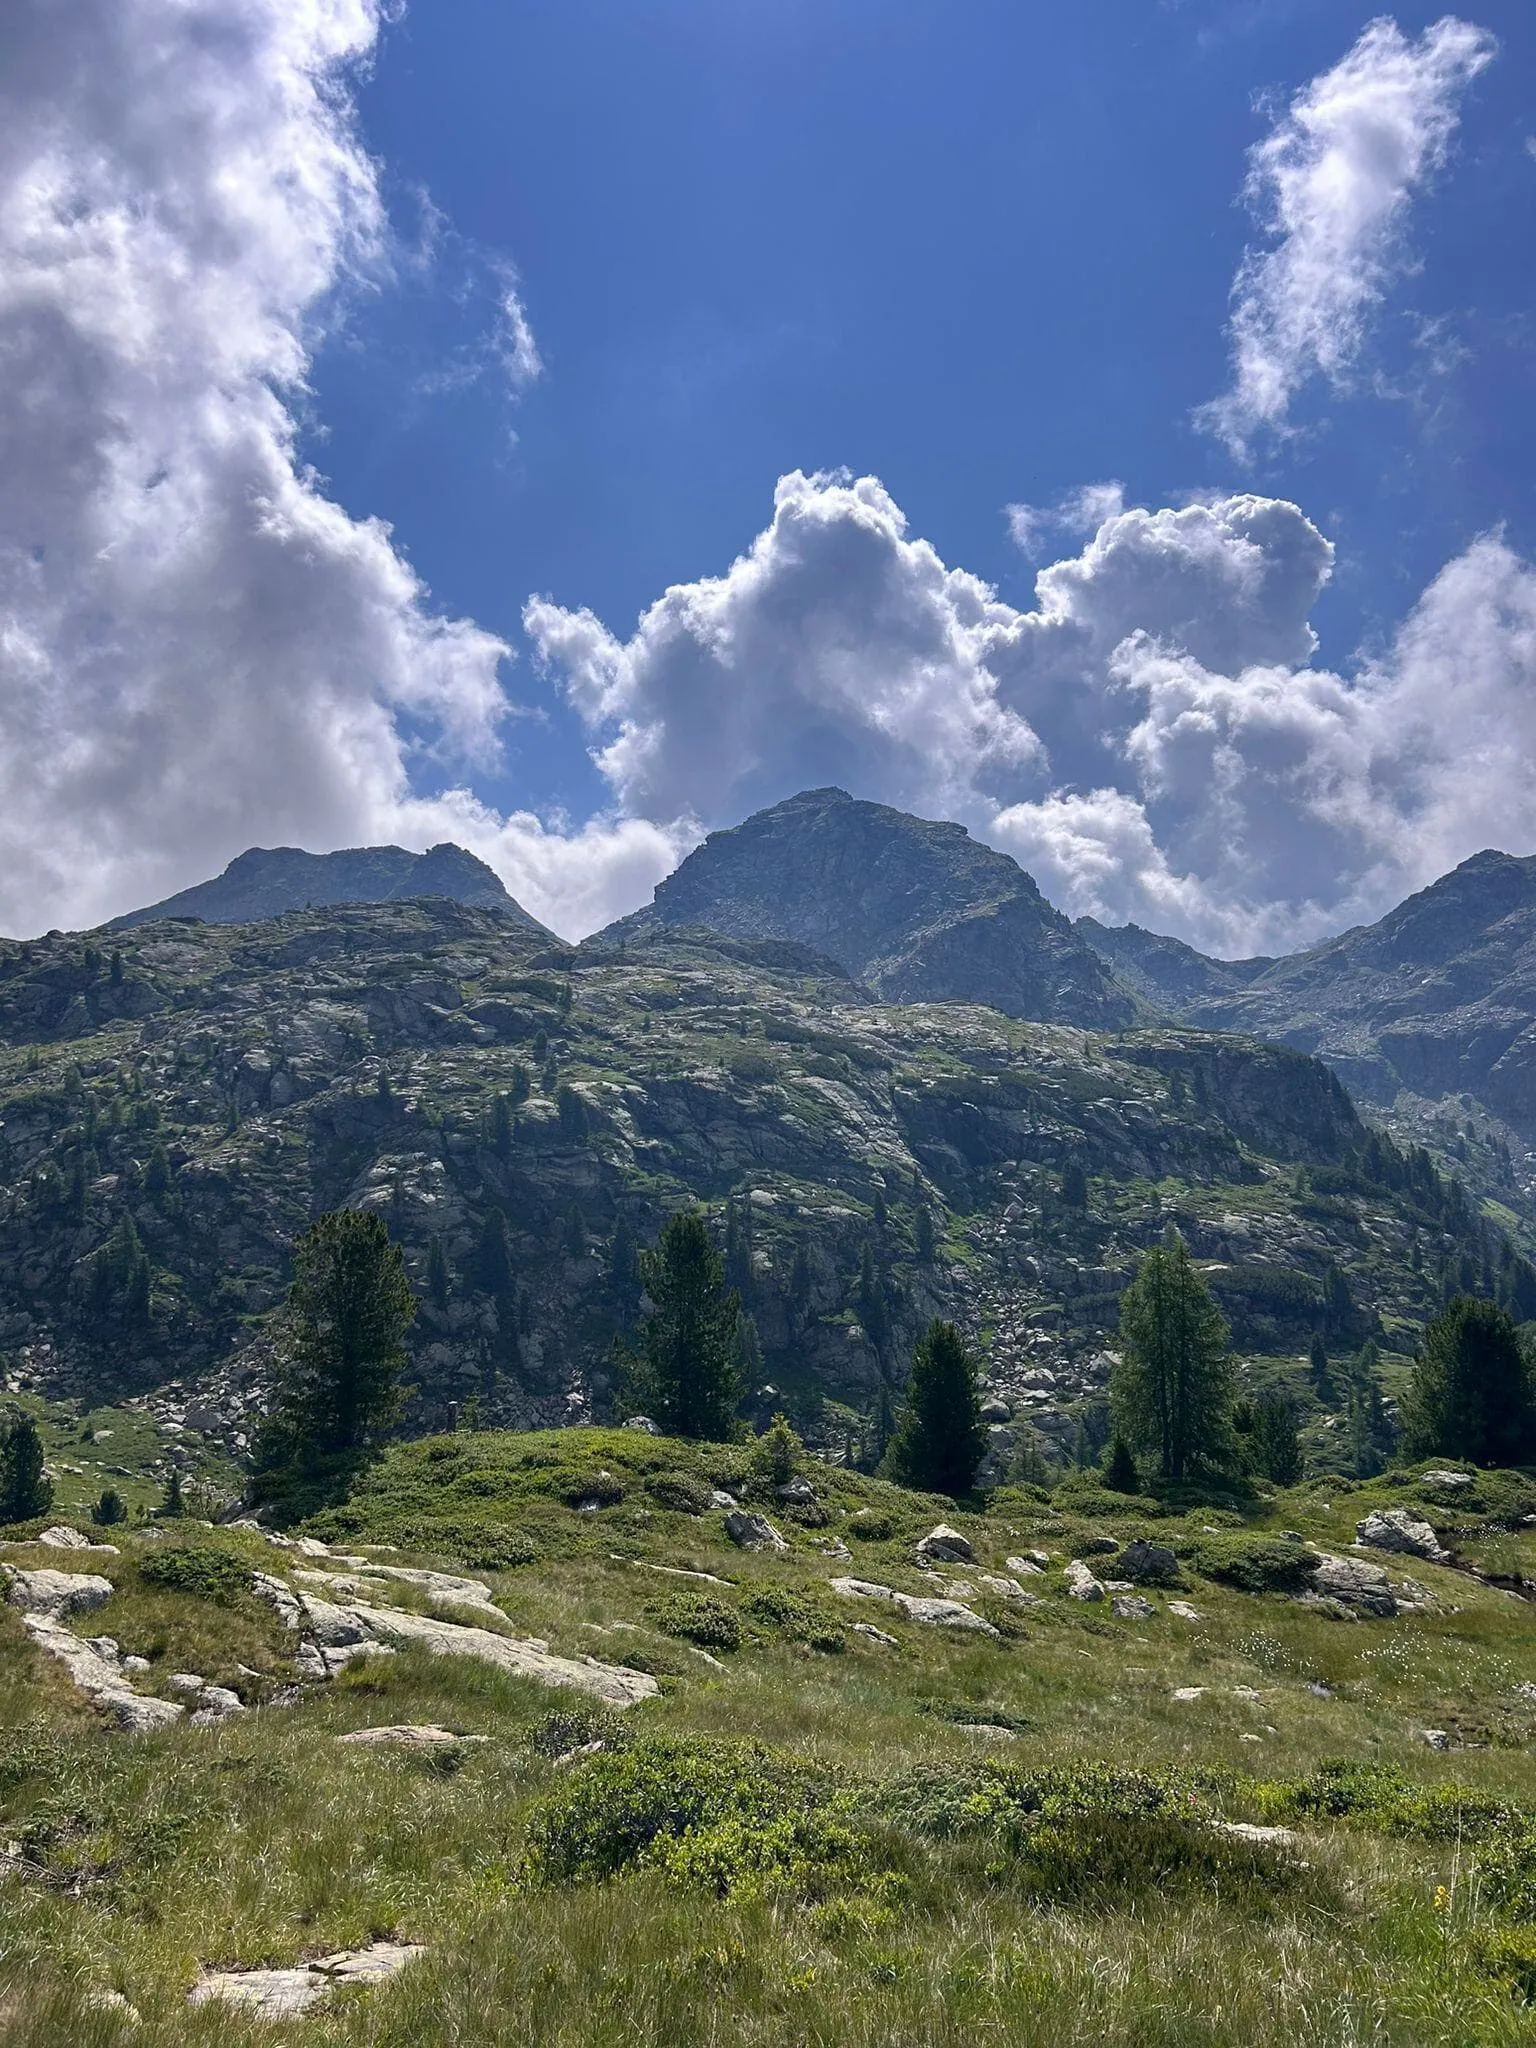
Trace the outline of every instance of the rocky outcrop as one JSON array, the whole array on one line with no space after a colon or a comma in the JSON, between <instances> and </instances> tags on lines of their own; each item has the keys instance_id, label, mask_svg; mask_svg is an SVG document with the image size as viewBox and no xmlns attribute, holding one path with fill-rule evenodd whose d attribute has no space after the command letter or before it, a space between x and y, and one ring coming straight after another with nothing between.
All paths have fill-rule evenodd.
<instances>
[{"instance_id":1,"label":"rocky outcrop","mask_svg":"<svg viewBox=\"0 0 1536 2048\"><path fill-rule=\"evenodd\" d=\"M92 1611L111 1599L114 1589L110 1581L97 1575L71 1574L45 1568L30 1571L0 1565L0 1581L7 1582L7 1603L28 1614L56 1621L72 1613Z\"/></svg>"},{"instance_id":2,"label":"rocky outcrop","mask_svg":"<svg viewBox=\"0 0 1536 2048\"><path fill-rule=\"evenodd\" d=\"M38 1648L63 1663L76 1687L110 1717L115 1726L126 1733L143 1733L172 1724L183 1717L182 1705L139 1693L129 1683L117 1658L116 1645L103 1638L88 1644L58 1622L42 1614L25 1613L22 1623Z\"/></svg>"},{"instance_id":3,"label":"rocky outcrop","mask_svg":"<svg viewBox=\"0 0 1536 2048\"><path fill-rule=\"evenodd\" d=\"M742 1548L755 1551L786 1552L789 1546L777 1529L763 1515L743 1510L733 1510L726 1513L723 1519L724 1531L731 1541Z\"/></svg>"},{"instance_id":4,"label":"rocky outcrop","mask_svg":"<svg viewBox=\"0 0 1536 2048\"><path fill-rule=\"evenodd\" d=\"M1403 1507L1374 1511L1356 1523L1356 1540L1368 1548L1414 1556L1435 1563L1450 1563L1451 1553L1442 1546L1431 1525Z\"/></svg>"},{"instance_id":5,"label":"rocky outcrop","mask_svg":"<svg viewBox=\"0 0 1536 2048\"><path fill-rule=\"evenodd\" d=\"M1318 1568L1312 1579L1307 1599L1336 1603L1345 1611L1356 1611L1380 1618L1393 1618L1399 1609L1384 1567L1361 1559L1320 1552Z\"/></svg>"},{"instance_id":6,"label":"rocky outcrop","mask_svg":"<svg viewBox=\"0 0 1536 2048\"><path fill-rule=\"evenodd\" d=\"M958 1600L910 1595L881 1584L852 1577L835 1577L830 1582L832 1590L842 1598L876 1600L888 1603L908 1620L924 1625L997 1636L1000 1631Z\"/></svg>"}]
</instances>

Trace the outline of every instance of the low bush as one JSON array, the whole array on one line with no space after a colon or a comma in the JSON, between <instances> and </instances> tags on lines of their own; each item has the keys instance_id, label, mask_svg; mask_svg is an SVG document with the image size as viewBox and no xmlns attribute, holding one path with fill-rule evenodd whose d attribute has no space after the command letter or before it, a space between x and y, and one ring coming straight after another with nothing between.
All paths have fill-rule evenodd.
<instances>
[{"instance_id":1,"label":"low bush","mask_svg":"<svg viewBox=\"0 0 1536 2048\"><path fill-rule=\"evenodd\" d=\"M602 1881L635 1867L660 1871L673 1883L733 1898L786 1894L812 1901L853 1894L890 1899L903 1885L874 1833L854 1813L850 1794L837 1792L824 1771L758 1744L656 1736L615 1754L602 1753L578 1767L533 1816L524 1871L532 1883L569 1885Z\"/></svg>"},{"instance_id":2,"label":"low bush","mask_svg":"<svg viewBox=\"0 0 1536 2048\"><path fill-rule=\"evenodd\" d=\"M600 1741L609 1749L617 1748L630 1739L629 1725L616 1713L595 1704L554 1710L542 1717L529 1732L527 1739L530 1748L538 1755L550 1761Z\"/></svg>"},{"instance_id":3,"label":"low bush","mask_svg":"<svg viewBox=\"0 0 1536 2048\"><path fill-rule=\"evenodd\" d=\"M746 1593L741 1600L741 1609L751 1622L764 1629L829 1653L842 1652L846 1647L846 1637L835 1614L826 1603L813 1596L798 1594L779 1586L764 1586Z\"/></svg>"},{"instance_id":4,"label":"low bush","mask_svg":"<svg viewBox=\"0 0 1536 2048\"><path fill-rule=\"evenodd\" d=\"M658 1627L668 1634L712 1651L734 1651L740 1648L743 1637L741 1622L735 1610L709 1594L678 1591L654 1603L649 1610Z\"/></svg>"},{"instance_id":5,"label":"low bush","mask_svg":"<svg viewBox=\"0 0 1536 2048\"><path fill-rule=\"evenodd\" d=\"M850 1515L846 1524L846 1533L855 1540L863 1542L877 1542L889 1540L896 1534L896 1521L889 1512L876 1508L863 1508Z\"/></svg>"},{"instance_id":6,"label":"low bush","mask_svg":"<svg viewBox=\"0 0 1536 2048\"><path fill-rule=\"evenodd\" d=\"M154 1588L199 1597L228 1607L251 1586L251 1569L236 1553L210 1544L184 1543L166 1547L144 1558L139 1565L140 1579Z\"/></svg>"},{"instance_id":7,"label":"low bush","mask_svg":"<svg viewBox=\"0 0 1536 2048\"><path fill-rule=\"evenodd\" d=\"M595 1504L600 1509L616 1505L625 1499L625 1485L611 1471L601 1469L573 1473L562 1478L558 1488L559 1498L572 1508Z\"/></svg>"},{"instance_id":8,"label":"low bush","mask_svg":"<svg viewBox=\"0 0 1536 2048\"><path fill-rule=\"evenodd\" d=\"M1180 1555L1202 1576L1249 1593L1299 1593L1306 1590L1319 1565L1318 1555L1303 1544L1280 1540L1218 1536L1199 1538L1178 1546Z\"/></svg>"},{"instance_id":9,"label":"low bush","mask_svg":"<svg viewBox=\"0 0 1536 2048\"><path fill-rule=\"evenodd\" d=\"M539 1552L530 1538L519 1529L482 1518L428 1515L390 1517L368 1527L368 1534L406 1550L441 1556L482 1571L510 1569L534 1562ZM324 1517L316 1522L317 1533L330 1535Z\"/></svg>"},{"instance_id":10,"label":"low bush","mask_svg":"<svg viewBox=\"0 0 1536 2048\"><path fill-rule=\"evenodd\" d=\"M687 1473L677 1470L663 1470L648 1477L645 1483L647 1493L663 1509L695 1516L705 1514L712 1505L711 1489L702 1481Z\"/></svg>"}]
</instances>

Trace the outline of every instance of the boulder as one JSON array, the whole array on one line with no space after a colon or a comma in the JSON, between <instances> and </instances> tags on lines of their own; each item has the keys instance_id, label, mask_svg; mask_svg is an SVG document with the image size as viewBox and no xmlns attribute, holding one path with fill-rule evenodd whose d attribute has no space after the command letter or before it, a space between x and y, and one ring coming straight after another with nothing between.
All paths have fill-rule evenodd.
<instances>
[{"instance_id":1,"label":"boulder","mask_svg":"<svg viewBox=\"0 0 1536 2048\"><path fill-rule=\"evenodd\" d=\"M979 1574L979 1583L984 1589L1016 1605L1037 1606L1043 1604L1038 1597L1027 1592L1015 1578L991 1574Z\"/></svg>"},{"instance_id":2,"label":"boulder","mask_svg":"<svg viewBox=\"0 0 1536 2048\"><path fill-rule=\"evenodd\" d=\"M29 1571L7 1566L0 1569L9 1581L8 1604L27 1612L58 1621L68 1614L95 1610L111 1598L114 1589L110 1581L97 1575L72 1574L46 1568Z\"/></svg>"},{"instance_id":3,"label":"boulder","mask_svg":"<svg viewBox=\"0 0 1536 2048\"><path fill-rule=\"evenodd\" d=\"M1086 1564L1074 1559L1065 1567L1063 1575L1068 1595L1077 1600L1087 1602L1099 1601L1105 1598L1105 1589Z\"/></svg>"},{"instance_id":4,"label":"boulder","mask_svg":"<svg viewBox=\"0 0 1536 2048\"><path fill-rule=\"evenodd\" d=\"M741 1548L757 1551L787 1552L789 1546L777 1530L762 1515L742 1510L726 1512L724 1519L724 1529L728 1537Z\"/></svg>"},{"instance_id":5,"label":"boulder","mask_svg":"<svg viewBox=\"0 0 1536 2048\"><path fill-rule=\"evenodd\" d=\"M1181 1619L1188 1621L1198 1621L1202 1618L1198 1611L1188 1602L1181 1600L1172 1600L1167 1603L1167 1611Z\"/></svg>"},{"instance_id":6,"label":"boulder","mask_svg":"<svg viewBox=\"0 0 1536 2048\"><path fill-rule=\"evenodd\" d=\"M1044 1564L1036 1559L1034 1554L1028 1555L1010 1555L1005 1560L1007 1571L1022 1576L1044 1576Z\"/></svg>"},{"instance_id":7,"label":"boulder","mask_svg":"<svg viewBox=\"0 0 1536 2048\"><path fill-rule=\"evenodd\" d=\"M1451 1492L1469 1489L1474 1483L1474 1475L1468 1472L1446 1469L1434 1469L1423 1473L1420 1482L1422 1486L1436 1490Z\"/></svg>"},{"instance_id":8,"label":"boulder","mask_svg":"<svg viewBox=\"0 0 1536 2048\"><path fill-rule=\"evenodd\" d=\"M626 1419L623 1426L628 1429L659 1436L662 1432L657 1424L649 1417L642 1415L636 1415Z\"/></svg>"},{"instance_id":9,"label":"boulder","mask_svg":"<svg viewBox=\"0 0 1536 2048\"><path fill-rule=\"evenodd\" d=\"M815 1490L806 1479L797 1476L786 1483L775 1488L775 1498L788 1505L799 1506L815 1505L818 1499Z\"/></svg>"},{"instance_id":10,"label":"boulder","mask_svg":"<svg viewBox=\"0 0 1536 2048\"><path fill-rule=\"evenodd\" d=\"M1338 1602L1345 1610L1356 1610L1381 1618L1392 1618L1399 1611L1384 1568L1364 1559L1343 1557L1328 1553L1320 1553L1318 1570L1313 1577L1307 1599Z\"/></svg>"},{"instance_id":11,"label":"boulder","mask_svg":"<svg viewBox=\"0 0 1536 2048\"><path fill-rule=\"evenodd\" d=\"M1119 1554L1114 1567L1117 1575L1134 1584L1173 1585L1180 1582L1179 1560L1171 1550L1143 1539L1135 1539Z\"/></svg>"},{"instance_id":12,"label":"boulder","mask_svg":"<svg viewBox=\"0 0 1536 2048\"><path fill-rule=\"evenodd\" d=\"M899 1647L899 1642L897 1638L869 1623L857 1622L852 1625L853 1631L886 1647Z\"/></svg>"},{"instance_id":13,"label":"boulder","mask_svg":"<svg viewBox=\"0 0 1536 2048\"><path fill-rule=\"evenodd\" d=\"M211 1725L242 1714L248 1711L238 1695L230 1688L209 1684L204 1686L198 1696L195 1709L190 1718L190 1725L199 1726Z\"/></svg>"},{"instance_id":14,"label":"boulder","mask_svg":"<svg viewBox=\"0 0 1536 2048\"><path fill-rule=\"evenodd\" d=\"M1012 1411L1008 1401L994 1395L983 1402L980 1409L981 1420L988 1425L998 1424L1005 1425L1011 1420Z\"/></svg>"},{"instance_id":15,"label":"boulder","mask_svg":"<svg viewBox=\"0 0 1536 2048\"><path fill-rule=\"evenodd\" d=\"M92 1548L91 1541L86 1535L68 1525L54 1525L42 1531L34 1540L45 1547L74 1550Z\"/></svg>"},{"instance_id":16,"label":"boulder","mask_svg":"<svg viewBox=\"0 0 1536 2048\"><path fill-rule=\"evenodd\" d=\"M1106 1536L1096 1536L1085 1540L1077 1548L1077 1554L1082 1557L1108 1556L1114 1554L1120 1547L1116 1539Z\"/></svg>"},{"instance_id":17,"label":"boulder","mask_svg":"<svg viewBox=\"0 0 1536 2048\"><path fill-rule=\"evenodd\" d=\"M1112 1599L1111 1608L1116 1617L1131 1620L1144 1620L1152 1618L1156 1611L1151 1603L1144 1598L1134 1594L1119 1594Z\"/></svg>"},{"instance_id":18,"label":"boulder","mask_svg":"<svg viewBox=\"0 0 1536 2048\"><path fill-rule=\"evenodd\" d=\"M927 1562L968 1563L974 1560L973 1546L963 1533L945 1524L939 1524L920 1540L916 1547L918 1555Z\"/></svg>"},{"instance_id":19,"label":"boulder","mask_svg":"<svg viewBox=\"0 0 1536 2048\"><path fill-rule=\"evenodd\" d=\"M1413 1556L1437 1563L1449 1563L1450 1553L1442 1547L1431 1525L1404 1507L1374 1511L1356 1524L1356 1540L1365 1547Z\"/></svg>"}]
</instances>

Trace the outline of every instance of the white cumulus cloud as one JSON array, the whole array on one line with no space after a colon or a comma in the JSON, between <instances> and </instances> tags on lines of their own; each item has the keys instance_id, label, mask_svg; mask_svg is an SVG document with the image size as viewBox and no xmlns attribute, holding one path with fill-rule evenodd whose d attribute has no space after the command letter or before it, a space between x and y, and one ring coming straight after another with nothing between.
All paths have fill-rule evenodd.
<instances>
[{"instance_id":1,"label":"white cumulus cloud","mask_svg":"<svg viewBox=\"0 0 1536 2048\"><path fill-rule=\"evenodd\" d=\"M1340 63L1305 86L1276 127L1251 153L1246 194L1274 245L1247 253L1234 285L1231 327L1235 381L1230 392L1202 410L1201 420L1240 452L1258 428L1282 429L1296 391L1314 373L1338 384L1358 358L1372 313L1409 259L1403 231L1410 201L1447 158L1466 86L1495 56L1495 38L1474 24L1447 15L1412 40L1386 16L1372 22Z\"/></svg>"},{"instance_id":2,"label":"white cumulus cloud","mask_svg":"<svg viewBox=\"0 0 1536 2048\"><path fill-rule=\"evenodd\" d=\"M1495 536L1454 560L1413 608L1386 654L1346 675L1318 664L1310 611L1332 572L1333 547L1294 503L1246 494L1176 509L1114 511L1078 554L1039 571L1034 609L1020 610L910 536L899 509L876 480L794 474L780 482L772 522L725 574L668 590L623 641L591 613L531 599L525 621L543 662L562 677L622 816L646 818L679 841L807 785L838 781L860 794L961 820L1020 859L1064 908L1120 921L1132 918L1223 953L1286 950L1382 909L1491 841L1521 852L1536 844L1536 807L1523 766L1536 750L1536 573Z\"/></svg>"},{"instance_id":3,"label":"white cumulus cloud","mask_svg":"<svg viewBox=\"0 0 1536 2048\"><path fill-rule=\"evenodd\" d=\"M0 928L85 924L206 876L250 843L296 842L317 849L392 838L418 847L451 831L489 854L537 915L578 930L627 906L676 859L686 838L637 821L595 821L575 832L524 815L499 819L461 789L427 801L412 791L413 767L481 769L496 756L506 645L471 622L440 617L382 521L349 517L298 459L296 417L313 340L349 279L386 280L395 257L375 167L356 135L348 87L379 35L378 0L15 0L0 12ZM501 268L493 349L509 384L526 385L541 365L513 272Z\"/></svg>"}]
</instances>

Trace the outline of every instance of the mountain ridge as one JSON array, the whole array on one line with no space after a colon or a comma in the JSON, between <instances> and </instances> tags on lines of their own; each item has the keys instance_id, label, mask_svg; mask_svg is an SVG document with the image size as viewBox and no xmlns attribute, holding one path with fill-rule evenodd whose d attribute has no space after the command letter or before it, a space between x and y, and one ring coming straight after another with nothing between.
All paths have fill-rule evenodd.
<instances>
[{"instance_id":1,"label":"mountain ridge","mask_svg":"<svg viewBox=\"0 0 1536 2048\"><path fill-rule=\"evenodd\" d=\"M490 867L454 842L442 842L419 854L394 845L351 848L318 855L295 847L250 848L233 859L219 875L112 920L104 929L120 932L171 917L195 917L210 924L254 923L292 911L351 903L384 903L416 897L436 897L503 912L518 922L553 937L509 893Z\"/></svg>"},{"instance_id":2,"label":"mountain ridge","mask_svg":"<svg viewBox=\"0 0 1536 2048\"><path fill-rule=\"evenodd\" d=\"M961 824L925 820L830 787L804 791L709 837L656 887L652 905L615 922L585 943L598 949L645 942L690 926L703 926L734 938L791 941L823 953L885 1000L907 1002L969 1000L1023 1019L1115 1029L1134 1022L1139 1006L1012 858L974 840Z\"/></svg>"}]
</instances>

